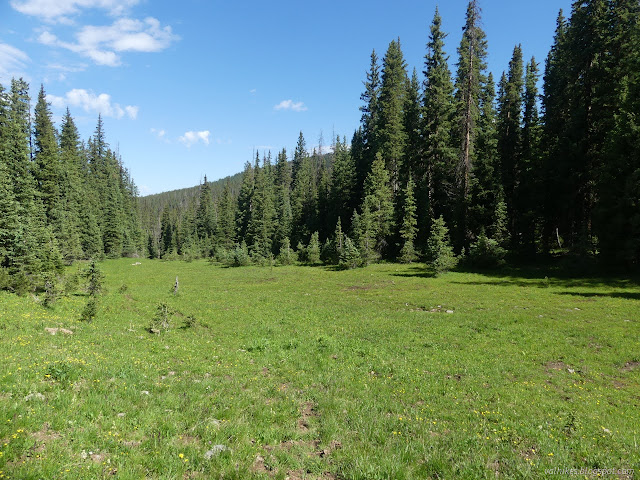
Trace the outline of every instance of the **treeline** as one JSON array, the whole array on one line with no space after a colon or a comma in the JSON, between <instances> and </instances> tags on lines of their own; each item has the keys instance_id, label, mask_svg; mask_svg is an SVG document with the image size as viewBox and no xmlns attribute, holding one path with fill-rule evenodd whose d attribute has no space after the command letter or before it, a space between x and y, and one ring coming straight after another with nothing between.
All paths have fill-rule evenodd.
<instances>
[{"instance_id":1,"label":"treeline","mask_svg":"<svg viewBox=\"0 0 640 480\"><path fill-rule=\"evenodd\" d=\"M236 198L228 188L213 199L206 183L201 188L199 201L194 201L179 218L162 217L153 255L215 256L237 264L279 256L285 262L292 258L293 246L309 261L322 254L326 260L355 266L383 258L409 262L421 258L436 260L435 244L482 265L499 264L507 253L520 262L555 250L584 258L593 255L609 264L638 267L640 259L640 9L638 0L581 0L574 2L569 20L559 13L554 41L543 69L534 57L525 62L521 45L516 45L507 70L496 81L487 68L487 39L481 27L479 2L472 0L468 6L455 72L450 71L440 18L437 9L430 29L422 75L415 70L409 75L399 39L391 42L381 62L374 50L362 95L361 125L350 140L336 138L330 165L307 152L302 133L290 163L283 149L273 162L269 155L245 166L242 185ZM543 91L538 92L539 76L543 75Z\"/></svg>"},{"instance_id":2,"label":"treeline","mask_svg":"<svg viewBox=\"0 0 640 480\"><path fill-rule=\"evenodd\" d=\"M82 142L73 119L67 109L59 130L55 128L44 90L40 89L32 120L28 84L22 79L13 79L9 91L0 84L0 287L20 291L41 287L62 271L64 265L80 259L96 259L137 254L145 250L136 207L137 188L119 157L106 142L102 120L99 115L95 133L86 143Z\"/></svg>"}]
</instances>

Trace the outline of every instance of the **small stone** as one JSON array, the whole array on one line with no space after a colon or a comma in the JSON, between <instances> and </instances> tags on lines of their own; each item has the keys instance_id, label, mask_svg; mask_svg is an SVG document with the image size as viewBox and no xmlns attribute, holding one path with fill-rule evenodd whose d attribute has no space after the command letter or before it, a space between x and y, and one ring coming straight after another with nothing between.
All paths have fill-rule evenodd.
<instances>
[{"instance_id":1,"label":"small stone","mask_svg":"<svg viewBox=\"0 0 640 480\"><path fill-rule=\"evenodd\" d=\"M26 396L24 400L27 401L29 401L33 399L40 400L45 400L45 396L42 394L38 392L34 393L30 393Z\"/></svg>"},{"instance_id":2,"label":"small stone","mask_svg":"<svg viewBox=\"0 0 640 480\"><path fill-rule=\"evenodd\" d=\"M72 335L73 333L73 331L63 328L59 328L59 332L64 334L67 335Z\"/></svg>"},{"instance_id":3,"label":"small stone","mask_svg":"<svg viewBox=\"0 0 640 480\"><path fill-rule=\"evenodd\" d=\"M452 314L455 312L452 310L446 310L446 313L448 314Z\"/></svg>"},{"instance_id":4,"label":"small stone","mask_svg":"<svg viewBox=\"0 0 640 480\"><path fill-rule=\"evenodd\" d=\"M45 327L45 331L51 335L56 335L58 331L58 328Z\"/></svg>"},{"instance_id":5,"label":"small stone","mask_svg":"<svg viewBox=\"0 0 640 480\"><path fill-rule=\"evenodd\" d=\"M141 394L149 396L147 395L150 395L149 391L141 391Z\"/></svg>"},{"instance_id":6,"label":"small stone","mask_svg":"<svg viewBox=\"0 0 640 480\"><path fill-rule=\"evenodd\" d=\"M221 452L229 450L227 446L220 444L216 444L218 445L215 445L209 450L204 454L205 459L208 460L215 456L219 455Z\"/></svg>"},{"instance_id":7,"label":"small stone","mask_svg":"<svg viewBox=\"0 0 640 480\"><path fill-rule=\"evenodd\" d=\"M125 417L126 414L122 412L123 413L119 413L118 412L117 417L121 418Z\"/></svg>"}]
</instances>

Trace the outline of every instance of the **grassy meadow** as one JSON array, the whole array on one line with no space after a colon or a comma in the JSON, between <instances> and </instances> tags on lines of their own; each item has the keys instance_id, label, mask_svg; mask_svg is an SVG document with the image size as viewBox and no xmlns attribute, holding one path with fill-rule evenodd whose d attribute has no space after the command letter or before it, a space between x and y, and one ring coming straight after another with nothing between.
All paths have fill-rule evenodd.
<instances>
[{"instance_id":1,"label":"grassy meadow","mask_svg":"<svg viewBox=\"0 0 640 480\"><path fill-rule=\"evenodd\" d=\"M78 321L87 299L81 287L47 309L32 298L0 292L0 478L31 479L117 478L122 479L311 479L550 478L549 468L607 468L640 470L640 284L624 279L564 279L530 273L495 274L451 273L431 278L421 267L384 264L348 271L335 271L323 267L225 268L202 261L188 263L124 259L100 263L106 282L96 318L90 323ZM154 335L148 329L163 302L167 307L170 329ZM178 295L171 293L176 275L180 284ZM629 472L611 478L636 478Z\"/></svg>"}]
</instances>

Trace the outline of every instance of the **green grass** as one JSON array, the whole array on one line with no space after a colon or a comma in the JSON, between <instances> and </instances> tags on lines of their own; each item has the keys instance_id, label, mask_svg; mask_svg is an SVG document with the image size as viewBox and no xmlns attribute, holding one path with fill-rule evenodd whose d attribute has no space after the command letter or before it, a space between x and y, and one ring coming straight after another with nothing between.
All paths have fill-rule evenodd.
<instances>
[{"instance_id":1,"label":"green grass","mask_svg":"<svg viewBox=\"0 0 640 480\"><path fill-rule=\"evenodd\" d=\"M321 267L223 268L203 262L183 263L123 259L101 263L107 292L101 297L95 322L78 322L87 298L81 293L62 298L49 310L32 299L0 292L0 477L17 479L140 478L412 479L441 478L548 478L547 468L628 468L640 472L640 314L640 286L625 279L570 279L451 273L432 279L416 266L378 265L351 271L332 271ZM162 302L168 306L171 328L159 335L147 331ZM72 335L46 333L45 328L62 327L73 331ZM181 283L178 295L170 293L177 275Z\"/></svg>"}]
</instances>

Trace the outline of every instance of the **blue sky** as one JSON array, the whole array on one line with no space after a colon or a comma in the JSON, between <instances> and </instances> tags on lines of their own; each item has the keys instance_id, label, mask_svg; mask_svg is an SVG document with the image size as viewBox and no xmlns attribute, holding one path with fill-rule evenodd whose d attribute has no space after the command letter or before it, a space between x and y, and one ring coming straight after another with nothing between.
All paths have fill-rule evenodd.
<instances>
[{"instance_id":1,"label":"blue sky","mask_svg":"<svg viewBox=\"0 0 640 480\"><path fill-rule=\"evenodd\" d=\"M427 38L437 1L370 1L278 2L195 0L169 1L135 0L8 0L0 4L0 83L7 87L12 76L23 76L30 84L33 99L43 82L57 123L68 105L84 139L93 133L99 111L103 115L108 142L119 151L143 195L199 184L205 173L211 181L240 171L256 149L277 151L284 147L291 153L301 130L309 147L317 145L322 132L325 144L330 144L333 132L350 138L360 119L360 98L372 48L382 57L390 41L399 36L408 67L421 73ZM570 11L571 0L481 0L483 26L489 41L489 68L497 78L507 67L514 45L522 43L525 59L535 55L542 67L552 39L558 10ZM454 67L468 0L450 0L439 5L447 37L446 50Z\"/></svg>"}]
</instances>

